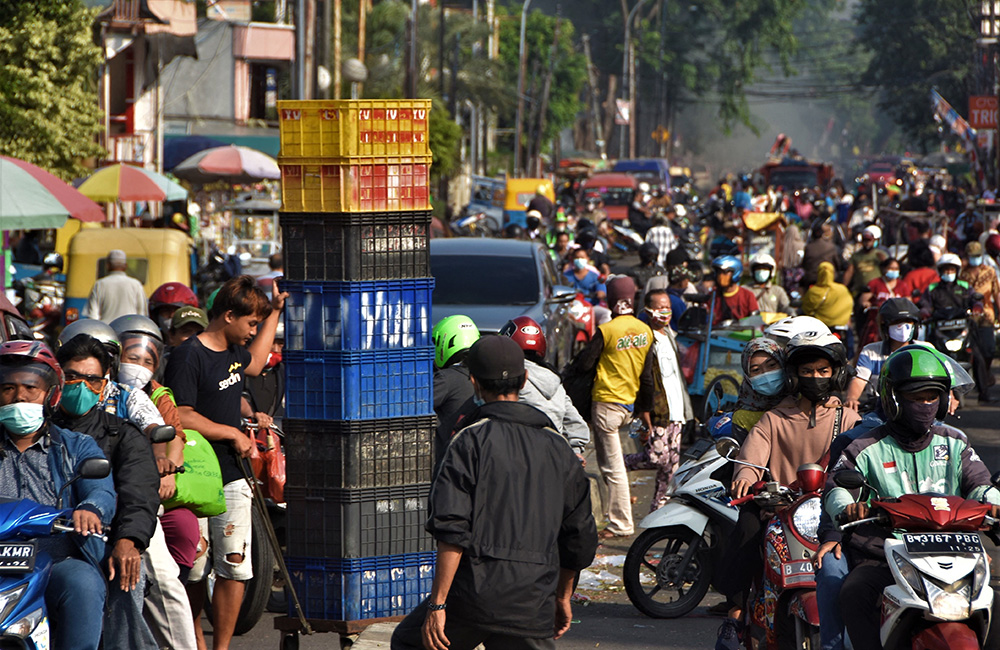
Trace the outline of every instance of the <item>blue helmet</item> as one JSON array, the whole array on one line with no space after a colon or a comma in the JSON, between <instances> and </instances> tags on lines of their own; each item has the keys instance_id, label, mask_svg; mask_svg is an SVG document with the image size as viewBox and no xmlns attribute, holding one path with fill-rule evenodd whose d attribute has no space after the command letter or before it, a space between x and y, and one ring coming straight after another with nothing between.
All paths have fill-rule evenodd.
<instances>
[{"instance_id":1,"label":"blue helmet","mask_svg":"<svg viewBox=\"0 0 1000 650\"><path fill-rule=\"evenodd\" d=\"M743 265L737 257L730 255L724 255L715 258L712 262L712 268L715 273L722 271L732 271L732 284L739 284L743 269Z\"/></svg>"}]
</instances>

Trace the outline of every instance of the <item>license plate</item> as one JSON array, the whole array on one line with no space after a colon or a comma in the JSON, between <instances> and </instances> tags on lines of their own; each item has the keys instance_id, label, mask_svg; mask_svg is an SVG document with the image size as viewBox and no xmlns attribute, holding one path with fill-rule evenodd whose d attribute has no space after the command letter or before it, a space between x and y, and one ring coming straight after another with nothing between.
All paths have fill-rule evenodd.
<instances>
[{"instance_id":1,"label":"license plate","mask_svg":"<svg viewBox=\"0 0 1000 650\"><path fill-rule=\"evenodd\" d=\"M0 572L28 572L34 569L36 550L36 545L32 542L0 542Z\"/></svg>"},{"instance_id":2,"label":"license plate","mask_svg":"<svg viewBox=\"0 0 1000 650\"><path fill-rule=\"evenodd\" d=\"M782 571L782 582L784 587L799 586L805 584L811 584L815 582L814 568L811 560L801 560L782 563L781 567Z\"/></svg>"},{"instance_id":3,"label":"license plate","mask_svg":"<svg viewBox=\"0 0 1000 650\"><path fill-rule=\"evenodd\" d=\"M925 554L978 553L984 552L980 537L977 533L903 533L903 539L906 550L910 553Z\"/></svg>"},{"instance_id":4,"label":"license plate","mask_svg":"<svg viewBox=\"0 0 1000 650\"><path fill-rule=\"evenodd\" d=\"M967 322L966 319L956 319L952 320L944 321L938 325L938 329L951 329L964 328Z\"/></svg>"}]
</instances>

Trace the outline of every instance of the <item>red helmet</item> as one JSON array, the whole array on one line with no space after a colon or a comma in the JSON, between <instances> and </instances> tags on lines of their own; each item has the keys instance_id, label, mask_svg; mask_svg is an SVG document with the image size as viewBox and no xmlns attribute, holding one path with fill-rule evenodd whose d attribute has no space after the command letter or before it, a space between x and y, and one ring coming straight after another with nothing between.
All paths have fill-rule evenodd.
<instances>
[{"instance_id":1,"label":"red helmet","mask_svg":"<svg viewBox=\"0 0 1000 650\"><path fill-rule=\"evenodd\" d=\"M985 243L985 248L988 254L992 257L1000 256L1000 234L992 234L987 239Z\"/></svg>"},{"instance_id":2,"label":"red helmet","mask_svg":"<svg viewBox=\"0 0 1000 650\"><path fill-rule=\"evenodd\" d=\"M64 373L50 349L43 343L36 341L9 341L0 345L0 366L30 365L37 364L45 366L51 373L51 387L45 401L45 406L54 411L60 400L64 383Z\"/></svg>"},{"instance_id":3,"label":"red helmet","mask_svg":"<svg viewBox=\"0 0 1000 650\"><path fill-rule=\"evenodd\" d=\"M149 313L152 314L160 307L167 306L180 307L186 305L194 307L199 307L198 299L193 291L187 286L179 282L168 282L157 288L150 297L149 302Z\"/></svg>"},{"instance_id":4,"label":"red helmet","mask_svg":"<svg viewBox=\"0 0 1000 650\"><path fill-rule=\"evenodd\" d=\"M534 352L540 358L544 360L547 348L545 337L541 327L535 320L526 316L520 316L509 321L500 329L499 334L513 339L522 349L525 353Z\"/></svg>"}]
</instances>

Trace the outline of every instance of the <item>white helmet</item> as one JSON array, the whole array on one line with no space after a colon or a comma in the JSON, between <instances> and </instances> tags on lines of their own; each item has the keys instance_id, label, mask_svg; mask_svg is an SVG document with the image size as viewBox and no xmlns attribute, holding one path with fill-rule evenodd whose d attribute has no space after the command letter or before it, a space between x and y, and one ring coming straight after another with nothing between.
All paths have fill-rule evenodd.
<instances>
[{"instance_id":1,"label":"white helmet","mask_svg":"<svg viewBox=\"0 0 1000 650\"><path fill-rule=\"evenodd\" d=\"M951 253L946 253L940 257L937 263L938 268L948 265L961 269L962 267L962 262L958 255Z\"/></svg>"},{"instance_id":2,"label":"white helmet","mask_svg":"<svg viewBox=\"0 0 1000 650\"><path fill-rule=\"evenodd\" d=\"M863 229L863 233L868 233L872 235L875 240L881 239L882 234L882 230L876 225L870 225Z\"/></svg>"},{"instance_id":3,"label":"white helmet","mask_svg":"<svg viewBox=\"0 0 1000 650\"><path fill-rule=\"evenodd\" d=\"M768 327L765 331L765 335L783 346L787 345L790 340L799 334L808 333L831 334L829 327L816 318L802 315L782 319Z\"/></svg>"},{"instance_id":4,"label":"white helmet","mask_svg":"<svg viewBox=\"0 0 1000 650\"><path fill-rule=\"evenodd\" d=\"M773 269L776 268L776 263L773 257L766 253L761 252L752 256L749 261L749 265L751 269L758 266L768 266Z\"/></svg>"}]
</instances>

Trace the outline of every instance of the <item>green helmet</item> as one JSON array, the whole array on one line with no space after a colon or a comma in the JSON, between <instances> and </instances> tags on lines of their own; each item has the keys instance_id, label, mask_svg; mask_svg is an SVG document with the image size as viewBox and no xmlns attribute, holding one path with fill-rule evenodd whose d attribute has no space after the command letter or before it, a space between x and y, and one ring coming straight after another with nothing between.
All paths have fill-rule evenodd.
<instances>
[{"instance_id":1,"label":"green helmet","mask_svg":"<svg viewBox=\"0 0 1000 650\"><path fill-rule=\"evenodd\" d=\"M454 315L443 319L435 325L432 331L432 340L435 347L435 365L439 368L445 367L455 354L467 349L480 338L479 331L471 318L463 315Z\"/></svg>"},{"instance_id":2,"label":"green helmet","mask_svg":"<svg viewBox=\"0 0 1000 650\"><path fill-rule=\"evenodd\" d=\"M879 391L882 408L888 421L897 421L900 415L899 402L899 394L932 389L940 391L941 397L936 418L940 420L946 416L949 404L947 397L952 385L951 376L946 363L942 361L937 351L926 346L912 344L900 348L889 357L884 364L879 378Z\"/></svg>"}]
</instances>

